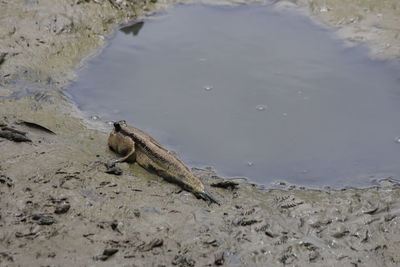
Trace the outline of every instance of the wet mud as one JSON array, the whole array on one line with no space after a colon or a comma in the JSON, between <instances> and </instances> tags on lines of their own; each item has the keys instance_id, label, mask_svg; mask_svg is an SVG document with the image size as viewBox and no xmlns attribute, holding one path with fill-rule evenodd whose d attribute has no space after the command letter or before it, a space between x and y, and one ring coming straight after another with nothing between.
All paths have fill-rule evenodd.
<instances>
[{"instance_id":1,"label":"wet mud","mask_svg":"<svg viewBox=\"0 0 400 267\"><path fill-rule=\"evenodd\" d=\"M0 11L0 123L2 136L0 142L0 266L190 266L281 266L398 266L400 262L400 193L399 182L383 175L377 182L377 187L365 189L313 190L301 188L281 182L273 189L266 189L242 179L227 181L216 176L211 169L193 169L213 195L220 200L222 206L210 205L134 164L123 163L118 166L122 171L119 176L108 172L104 163L114 156L106 146L107 132L102 124L85 120L79 110L62 95L62 86L72 78L76 69L86 57L94 54L104 43L112 28L150 10L153 3L125 1L2 1ZM20 142L7 136L22 135L30 142Z\"/></svg>"}]
</instances>

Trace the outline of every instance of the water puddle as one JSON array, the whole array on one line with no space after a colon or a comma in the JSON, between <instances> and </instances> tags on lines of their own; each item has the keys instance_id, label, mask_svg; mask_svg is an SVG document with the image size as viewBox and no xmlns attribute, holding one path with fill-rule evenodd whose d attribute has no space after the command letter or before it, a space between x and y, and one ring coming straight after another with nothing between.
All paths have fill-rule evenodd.
<instances>
[{"instance_id":1,"label":"water puddle","mask_svg":"<svg viewBox=\"0 0 400 267\"><path fill-rule=\"evenodd\" d=\"M385 63L368 60L364 48L345 48L342 42L333 38L331 33L312 24L307 18L274 12L269 6L216 7L200 5L172 7L167 13L121 29L115 35L101 54L89 62L79 75L79 79L67 91L79 107L91 114L98 115L103 121L125 119L131 124L148 132L168 148L177 152L182 159L191 166L213 166L220 175L249 177L253 181L265 184L278 180L285 180L296 184L319 187L326 185L335 187L352 186L370 186L372 179L391 176L397 178L400 171L400 140L396 142L400 135L400 85L398 69Z\"/></svg>"}]
</instances>

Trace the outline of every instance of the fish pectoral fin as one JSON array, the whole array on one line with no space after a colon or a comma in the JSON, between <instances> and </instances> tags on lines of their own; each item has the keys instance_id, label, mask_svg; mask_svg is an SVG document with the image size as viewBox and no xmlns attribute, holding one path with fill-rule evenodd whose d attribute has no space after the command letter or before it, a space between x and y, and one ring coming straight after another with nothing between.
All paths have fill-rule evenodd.
<instances>
[{"instance_id":1,"label":"fish pectoral fin","mask_svg":"<svg viewBox=\"0 0 400 267\"><path fill-rule=\"evenodd\" d=\"M206 191L202 192L197 192L193 194L198 198L202 199L206 201L209 201L210 203L214 203L220 206L221 205L219 201L214 198L209 192Z\"/></svg>"},{"instance_id":2,"label":"fish pectoral fin","mask_svg":"<svg viewBox=\"0 0 400 267\"><path fill-rule=\"evenodd\" d=\"M118 162L119 158L115 158L111 159L105 163L105 164L107 168L111 168L115 166L115 164L119 162L119 160Z\"/></svg>"},{"instance_id":3,"label":"fish pectoral fin","mask_svg":"<svg viewBox=\"0 0 400 267\"><path fill-rule=\"evenodd\" d=\"M136 158L135 149L133 148L130 152L125 155L124 157L116 158L110 160L106 163L107 167L111 168L111 167L115 166L116 163L124 162L128 160L133 163L134 162Z\"/></svg>"}]
</instances>

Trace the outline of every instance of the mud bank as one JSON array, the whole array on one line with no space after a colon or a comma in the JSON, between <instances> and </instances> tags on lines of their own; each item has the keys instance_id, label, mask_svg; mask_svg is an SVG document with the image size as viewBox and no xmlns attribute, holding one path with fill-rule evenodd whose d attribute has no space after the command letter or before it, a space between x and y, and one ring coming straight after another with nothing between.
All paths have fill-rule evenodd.
<instances>
[{"instance_id":1,"label":"mud bank","mask_svg":"<svg viewBox=\"0 0 400 267\"><path fill-rule=\"evenodd\" d=\"M0 265L7 266L96 266L120 265L125 266L210 266L215 265L238 266L274 266L279 265L310 266L395 266L399 265L400 235L400 190L396 182L387 177L379 182L379 187L366 189L328 190L312 190L281 184L279 189L263 189L242 179L234 180L238 185L233 188L218 188L210 185L221 180L210 170L195 170L215 197L221 201L222 206L210 205L134 165L122 164L123 174L119 176L105 173L104 162L113 156L106 146L106 132L92 129L100 129L99 124L83 120L75 106L66 101L60 92L84 58L94 53L101 46L116 24L125 22L152 9L152 3L121 1L45 1L2 1L0 10L0 111L1 115L0 166ZM17 142L8 136L26 136L26 142Z\"/></svg>"},{"instance_id":2,"label":"mud bank","mask_svg":"<svg viewBox=\"0 0 400 267\"><path fill-rule=\"evenodd\" d=\"M295 10L313 18L317 23L334 29L338 37L348 41L349 46L357 45L361 43L365 44L369 49L369 53L372 58L379 59L395 59L397 62L400 58L400 3L395 0L371 1L366 0L360 1L332 0L279 0L275 3L278 9L286 10L290 9Z\"/></svg>"}]
</instances>

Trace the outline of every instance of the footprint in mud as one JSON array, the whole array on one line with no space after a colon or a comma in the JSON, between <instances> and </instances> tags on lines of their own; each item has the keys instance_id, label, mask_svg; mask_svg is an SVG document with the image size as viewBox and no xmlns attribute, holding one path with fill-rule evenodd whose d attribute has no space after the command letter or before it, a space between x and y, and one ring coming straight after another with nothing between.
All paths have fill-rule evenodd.
<instances>
[{"instance_id":1,"label":"footprint in mud","mask_svg":"<svg viewBox=\"0 0 400 267\"><path fill-rule=\"evenodd\" d=\"M4 184L8 186L9 187L13 187L14 185L14 184L11 178L8 177L4 175L0 175L0 184Z\"/></svg>"}]
</instances>

